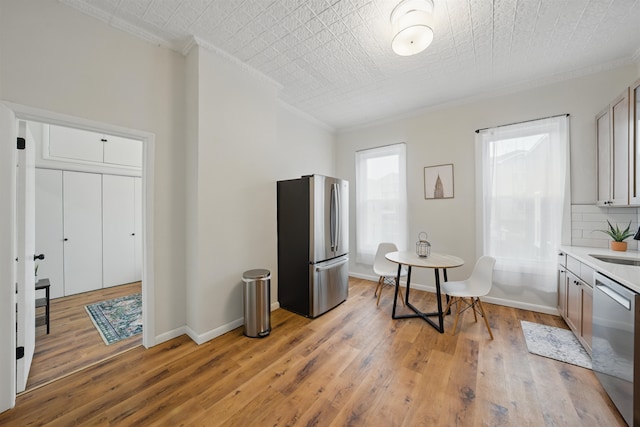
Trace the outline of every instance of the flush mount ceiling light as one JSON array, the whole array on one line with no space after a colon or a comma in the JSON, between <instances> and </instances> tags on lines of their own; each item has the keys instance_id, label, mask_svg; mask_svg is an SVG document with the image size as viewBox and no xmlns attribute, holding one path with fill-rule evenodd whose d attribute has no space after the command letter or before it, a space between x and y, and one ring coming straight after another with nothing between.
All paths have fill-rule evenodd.
<instances>
[{"instance_id":1,"label":"flush mount ceiling light","mask_svg":"<svg viewBox=\"0 0 640 427\"><path fill-rule=\"evenodd\" d=\"M408 56L416 54L427 48L431 43L433 39L433 11L434 7L433 0L403 0L394 8L391 14L391 22L394 36L392 42L392 48L395 53L401 56Z\"/></svg>"}]
</instances>

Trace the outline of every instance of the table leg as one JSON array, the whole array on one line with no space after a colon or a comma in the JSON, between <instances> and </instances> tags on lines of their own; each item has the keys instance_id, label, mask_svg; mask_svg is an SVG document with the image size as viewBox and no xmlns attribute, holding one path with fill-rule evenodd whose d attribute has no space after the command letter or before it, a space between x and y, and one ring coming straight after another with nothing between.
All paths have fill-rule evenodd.
<instances>
[{"instance_id":1,"label":"table leg","mask_svg":"<svg viewBox=\"0 0 640 427\"><path fill-rule=\"evenodd\" d=\"M448 281L447 274L447 269L445 268L443 268L443 274L445 283L446 282ZM449 295L445 295L446 299L447 306L449 305L449 301L450 299ZM450 307L449 310L444 314L446 315L450 315L451 313Z\"/></svg>"},{"instance_id":2,"label":"table leg","mask_svg":"<svg viewBox=\"0 0 640 427\"><path fill-rule=\"evenodd\" d=\"M435 275L436 289L436 293L438 312L437 311L439 322L439 326L438 331L442 333L444 332L444 325L443 320L444 314L442 308L441 294L440 279L439 269L435 267L434 271ZM444 269L445 281L446 279L446 269Z\"/></svg>"},{"instance_id":3,"label":"table leg","mask_svg":"<svg viewBox=\"0 0 640 427\"><path fill-rule=\"evenodd\" d=\"M396 319L396 315L397 299L399 290L402 264L398 264L398 269L396 282L395 291L394 297L392 314L392 318Z\"/></svg>"},{"instance_id":4,"label":"table leg","mask_svg":"<svg viewBox=\"0 0 640 427\"><path fill-rule=\"evenodd\" d=\"M441 333L444 333L443 317L440 286L439 269L435 269L436 279L436 294L438 311L436 312L426 313L419 310L409 302L410 287L411 271L412 271L411 266L408 266L407 283L405 295L406 306L412 310L415 314L406 314L400 315L396 314L398 286L396 288L392 316L393 319L415 318L420 317ZM438 316L438 324L429 318L434 316ZM398 278L400 277L401 265L399 265L398 274Z\"/></svg>"}]
</instances>

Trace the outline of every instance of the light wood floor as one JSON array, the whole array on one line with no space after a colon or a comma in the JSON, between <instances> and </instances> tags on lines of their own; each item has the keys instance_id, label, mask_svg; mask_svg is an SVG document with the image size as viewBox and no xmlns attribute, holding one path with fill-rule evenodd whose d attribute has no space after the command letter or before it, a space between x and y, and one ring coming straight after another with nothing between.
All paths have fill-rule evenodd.
<instances>
[{"instance_id":1,"label":"light wood floor","mask_svg":"<svg viewBox=\"0 0 640 427\"><path fill-rule=\"evenodd\" d=\"M27 384L27 391L113 356L141 344L142 336L138 335L107 346L103 341L85 309L86 305L141 292L141 282L135 282L130 284L107 288L66 297L51 300L50 334L46 335L46 326L38 327L36 331L36 346L32 365Z\"/></svg>"},{"instance_id":2,"label":"light wood floor","mask_svg":"<svg viewBox=\"0 0 640 427\"><path fill-rule=\"evenodd\" d=\"M138 347L109 360L17 397L17 407L0 415L0 425L62 425L271 426L299 425L311 426L624 426L622 419L591 371L527 353L519 321L524 320L566 327L559 317L486 304L495 339L490 340L482 320L475 324L470 311L461 319L461 332L451 335L452 317L446 319L447 332L441 335L420 319L391 320L391 288L385 288L379 308L374 297L375 282L351 279L349 300L313 321L280 309L272 312L272 333L264 339L246 338L239 328L199 346L184 335L149 349ZM433 294L415 291L411 302L427 310L435 306Z\"/></svg>"}]
</instances>

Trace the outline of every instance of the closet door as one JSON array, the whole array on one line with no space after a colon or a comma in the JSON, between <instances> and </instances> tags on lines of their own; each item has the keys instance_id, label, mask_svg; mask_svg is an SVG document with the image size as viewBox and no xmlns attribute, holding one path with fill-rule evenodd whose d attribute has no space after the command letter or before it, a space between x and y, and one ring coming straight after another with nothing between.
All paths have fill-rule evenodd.
<instances>
[{"instance_id":1,"label":"closet door","mask_svg":"<svg viewBox=\"0 0 640 427\"><path fill-rule=\"evenodd\" d=\"M64 296L63 255L63 230L62 171L58 170L41 169L37 168L35 172L35 216L36 220L35 227L35 252L45 254L45 259L37 261L38 269L37 278L50 278L50 298L56 298Z\"/></svg>"},{"instance_id":2,"label":"closet door","mask_svg":"<svg viewBox=\"0 0 640 427\"><path fill-rule=\"evenodd\" d=\"M135 236L134 240L135 262L135 281L142 281L142 238L143 234L142 199L142 182L141 178L134 178L134 209L135 213L134 220L134 230Z\"/></svg>"},{"instance_id":3,"label":"closet door","mask_svg":"<svg viewBox=\"0 0 640 427\"><path fill-rule=\"evenodd\" d=\"M64 244L64 264L65 296L102 288L102 283L102 175L89 173L63 171Z\"/></svg>"},{"instance_id":4,"label":"closet door","mask_svg":"<svg viewBox=\"0 0 640 427\"><path fill-rule=\"evenodd\" d=\"M134 177L108 175L104 174L103 179L102 195L103 199L103 261L104 265L103 278L103 287L110 287L136 281L135 270L134 191Z\"/></svg>"}]
</instances>

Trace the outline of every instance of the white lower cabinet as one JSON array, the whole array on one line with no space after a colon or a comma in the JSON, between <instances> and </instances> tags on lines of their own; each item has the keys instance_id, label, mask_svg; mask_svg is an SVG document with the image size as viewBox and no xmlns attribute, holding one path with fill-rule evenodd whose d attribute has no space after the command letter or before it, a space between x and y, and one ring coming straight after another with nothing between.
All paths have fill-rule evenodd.
<instances>
[{"instance_id":1,"label":"white lower cabinet","mask_svg":"<svg viewBox=\"0 0 640 427\"><path fill-rule=\"evenodd\" d=\"M36 169L36 251L45 254L45 260L39 262L38 277L49 277L51 284L51 297L55 298L141 280L141 233L140 192L136 190L140 185L140 178L58 170Z\"/></svg>"}]
</instances>

